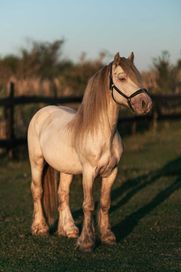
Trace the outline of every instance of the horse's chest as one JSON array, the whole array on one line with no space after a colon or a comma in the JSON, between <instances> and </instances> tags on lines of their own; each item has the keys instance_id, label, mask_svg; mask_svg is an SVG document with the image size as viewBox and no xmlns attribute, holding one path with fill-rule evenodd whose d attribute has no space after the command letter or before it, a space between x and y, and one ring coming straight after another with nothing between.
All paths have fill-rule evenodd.
<instances>
[{"instance_id":1,"label":"horse's chest","mask_svg":"<svg viewBox=\"0 0 181 272\"><path fill-rule=\"evenodd\" d=\"M86 142L90 144L88 144L77 150L82 165L88 165L95 169L97 175L101 174L101 176L105 177L111 174L112 170L116 167L120 159L123 149L121 139L118 133L116 133L112 141L105 141L103 136L101 141L100 139L96 141L95 140L95 139Z\"/></svg>"},{"instance_id":2,"label":"horse's chest","mask_svg":"<svg viewBox=\"0 0 181 272\"><path fill-rule=\"evenodd\" d=\"M109 175L115 167L117 164L119 159L117 158L116 154L113 153L115 152L110 152L108 151L104 153L101 157L98 164L98 168L97 169L99 174L104 177L105 175L105 177Z\"/></svg>"}]
</instances>

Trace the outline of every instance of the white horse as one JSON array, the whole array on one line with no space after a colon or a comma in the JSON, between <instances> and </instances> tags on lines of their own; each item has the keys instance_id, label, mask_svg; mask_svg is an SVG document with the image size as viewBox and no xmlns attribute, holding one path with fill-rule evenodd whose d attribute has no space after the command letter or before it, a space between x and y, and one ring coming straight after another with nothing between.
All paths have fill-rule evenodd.
<instances>
[{"instance_id":1,"label":"white horse","mask_svg":"<svg viewBox=\"0 0 181 272\"><path fill-rule=\"evenodd\" d=\"M59 213L58 230L58 234L73 238L78 236L78 229L75 225L69 206L69 190L73 175L82 174L83 193L84 195L83 206L84 218L82 231L77 240L77 246L80 250L87 251L91 251L95 244L95 234L92 215L94 209L93 194L92 190L95 177L99 174L102 178L102 183L98 221L100 240L104 243L110 245L116 242L115 236L111 231L109 219L110 197L111 188L115 180L117 174L118 164L123 151L122 141L116 128L119 113L120 105L126 106L130 108L138 114L145 114L149 112L152 106L152 101L146 90L142 88L142 81L141 76L134 64L134 56L132 52L128 58L120 57L118 52L114 57L114 61L97 72L88 82L83 99L82 104L77 112L70 108L61 106L47 106L38 111L33 117L30 123L28 131L28 140L29 154L32 176L32 181L31 186L34 204L34 216L32 226L32 235L46 235L49 230L47 217L51 224L53 213L56 206L56 200L58 196L58 209ZM60 172L60 180L58 189L56 191L54 170Z\"/></svg>"}]
</instances>

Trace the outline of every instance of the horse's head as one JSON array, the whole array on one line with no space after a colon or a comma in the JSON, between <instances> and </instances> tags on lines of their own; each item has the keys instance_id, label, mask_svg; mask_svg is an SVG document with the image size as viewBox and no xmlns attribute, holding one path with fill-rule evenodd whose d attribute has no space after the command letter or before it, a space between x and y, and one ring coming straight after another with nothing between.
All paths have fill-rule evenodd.
<instances>
[{"instance_id":1,"label":"horse's head","mask_svg":"<svg viewBox=\"0 0 181 272\"><path fill-rule=\"evenodd\" d=\"M128 58L120 57L118 52L114 58L114 60L111 66L110 77L110 88L112 92L112 96L116 103L130 107L134 111L138 114L146 114L151 110L152 106L152 101L147 91L143 86L141 74L137 69L134 64L134 55L132 52Z\"/></svg>"}]
</instances>

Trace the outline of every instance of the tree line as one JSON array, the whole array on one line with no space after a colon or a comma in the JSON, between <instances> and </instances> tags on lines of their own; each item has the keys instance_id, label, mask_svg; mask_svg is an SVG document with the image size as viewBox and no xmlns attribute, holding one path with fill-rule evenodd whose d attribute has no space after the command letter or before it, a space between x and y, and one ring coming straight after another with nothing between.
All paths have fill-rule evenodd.
<instances>
[{"instance_id":1,"label":"tree line","mask_svg":"<svg viewBox=\"0 0 181 272\"><path fill-rule=\"evenodd\" d=\"M104 65L106 53L102 52L96 59L90 60L86 59L86 54L82 54L78 62L76 63L69 59L63 57L63 50L64 40L56 40L52 42L43 42L31 41L28 49L22 47L17 55L10 54L0 58L0 96L4 95L6 87L9 81L15 81L18 93L27 95L28 94L43 93L41 94L58 96L67 95L82 95L88 80L98 69ZM174 65L170 63L170 57L169 52L163 51L161 55L153 60L152 67L149 71L143 72L143 77L146 87L152 88L152 92L159 92L168 93L181 92L181 59L178 59Z\"/></svg>"}]
</instances>

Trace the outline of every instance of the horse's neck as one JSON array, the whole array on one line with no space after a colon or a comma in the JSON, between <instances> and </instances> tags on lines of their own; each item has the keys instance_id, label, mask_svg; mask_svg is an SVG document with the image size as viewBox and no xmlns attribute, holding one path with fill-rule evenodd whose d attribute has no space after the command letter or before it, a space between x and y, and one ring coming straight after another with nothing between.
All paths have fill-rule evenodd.
<instances>
[{"instance_id":1,"label":"horse's neck","mask_svg":"<svg viewBox=\"0 0 181 272\"><path fill-rule=\"evenodd\" d=\"M78 143L82 143L82 139L88 140L89 138L92 142L96 142L96 139L100 138L100 142L106 142L110 143L113 136L115 134L119 111L119 107L112 98L111 93L108 89L109 87L109 67L106 66L93 77L89 80L82 103L77 113L72 121L69 125L69 129L73 129L73 140L74 144Z\"/></svg>"},{"instance_id":2,"label":"horse's neck","mask_svg":"<svg viewBox=\"0 0 181 272\"><path fill-rule=\"evenodd\" d=\"M114 133L117 127L117 125L119 114L119 107L112 99L112 104L113 104L111 109L110 110L110 114L111 112L110 116L111 132Z\"/></svg>"},{"instance_id":3,"label":"horse's neck","mask_svg":"<svg viewBox=\"0 0 181 272\"><path fill-rule=\"evenodd\" d=\"M113 100L111 96L109 96L108 98L107 105L108 103L107 112L107 121L105 121L104 125L105 129L105 132L107 136L112 138L115 133L117 125L119 113L119 107Z\"/></svg>"}]
</instances>

